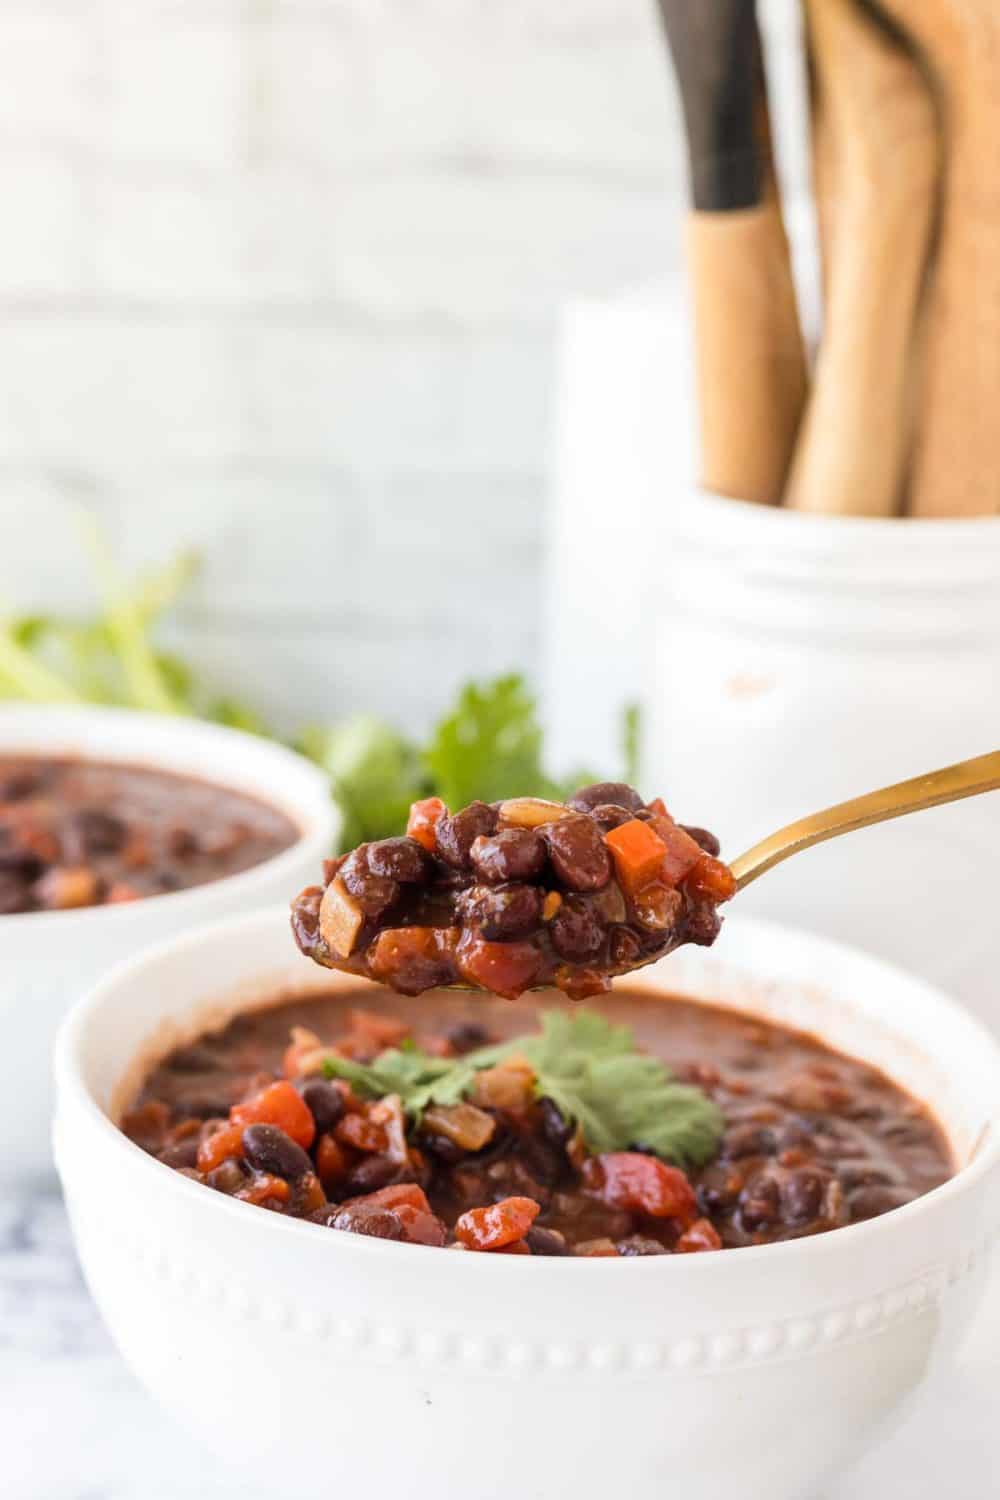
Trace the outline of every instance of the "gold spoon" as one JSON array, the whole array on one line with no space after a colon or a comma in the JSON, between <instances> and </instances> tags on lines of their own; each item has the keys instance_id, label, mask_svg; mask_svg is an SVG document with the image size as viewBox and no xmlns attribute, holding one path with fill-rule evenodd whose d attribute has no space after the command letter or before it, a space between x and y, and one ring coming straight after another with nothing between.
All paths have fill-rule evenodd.
<instances>
[{"instance_id":1,"label":"gold spoon","mask_svg":"<svg viewBox=\"0 0 1000 1500\"><path fill-rule=\"evenodd\" d=\"M799 820L772 834L733 861L730 866L740 890L792 855L829 839L888 820L1000 788L1000 751L995 751L940 770L913 778L844 802Z\"/></svg>"}]
</instances>

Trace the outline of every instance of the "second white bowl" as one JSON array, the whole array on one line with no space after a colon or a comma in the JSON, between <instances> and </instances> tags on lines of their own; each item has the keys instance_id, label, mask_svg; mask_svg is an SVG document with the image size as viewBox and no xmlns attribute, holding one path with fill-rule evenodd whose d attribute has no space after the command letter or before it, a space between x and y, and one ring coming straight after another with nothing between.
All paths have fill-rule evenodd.
<instances>
[{"instance_id":1,"label":"second white bowl","mask_svg":"<svg viewBox=\"0 0 1000 1500\"><path fill-rule=\"evenodd\" d=\"M57 1027L68 1009L110 967L150 944L201 923L291 897L316 875L334 840L338 819L325 775L303 758L278 745L244 733L188 719L101 708L43 708L0 706L0 754L71 756L142 765L197 778L258 797L285 812L301 832L292 847L246 871L207 884L137 902L69 911L0 916L0 1093L5 1109L4 1141L0 1159L0 1183L38 1179L51 1173L51 1050Z\"/></svg>"}]
</instances>

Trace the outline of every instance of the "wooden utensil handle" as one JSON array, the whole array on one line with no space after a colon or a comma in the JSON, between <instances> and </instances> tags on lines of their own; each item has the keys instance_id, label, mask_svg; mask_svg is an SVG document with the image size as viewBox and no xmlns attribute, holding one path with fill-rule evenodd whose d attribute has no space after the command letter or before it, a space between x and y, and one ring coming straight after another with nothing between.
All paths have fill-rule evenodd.
<instances>
[{"instance_id":1,"label":"wooden utensil handle","mask_svg":"<svg viewBox=\"0 0 1000 1500\"><path fill-rule=\"evenodd\" d=\"M706 488L717 493L775 505L781 498L806 394L807 374L786 236L777 204L770 201L752 208L728 213L695 213L688 218L687 240L695 313L696 358L701 430L701 479Z\"/></svg>"},{"instance_id":2,"label":"wooden utensil handle","mask_svg":"<svg viewBox=\"0 0 1000 1500\"><path fill-rule=\"evenodd\" d=\"M931 92L911 55L861 10L857 0L807 0L819 108L822 112L827 194L836 191L820 215L828 238L827 311L811 397L790 477L786 503L803 511L890 516L900 508L913 422L912 369L920 301L930 250L939 158L939 136Z\"/></svg>"}]
</instances>

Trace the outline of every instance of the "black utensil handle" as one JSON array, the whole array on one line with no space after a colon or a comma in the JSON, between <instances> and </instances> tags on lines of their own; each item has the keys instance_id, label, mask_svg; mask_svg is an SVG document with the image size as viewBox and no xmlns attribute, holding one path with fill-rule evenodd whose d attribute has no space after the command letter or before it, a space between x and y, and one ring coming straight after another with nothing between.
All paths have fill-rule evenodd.
<instances>
[{"instance_id":1,"label":"black utensil handle","mask_svg":"<svg viewBox=\"0 0 1000 1500\"><path fill-rule=\"evenodd\" d=\"M758 140L757 115L761 61L754 0L658 0L666 31L681 95L687 137L693 205L698 212L727 212L753 207L763 200L764 172Z\"/></svg>"}]
</instances>

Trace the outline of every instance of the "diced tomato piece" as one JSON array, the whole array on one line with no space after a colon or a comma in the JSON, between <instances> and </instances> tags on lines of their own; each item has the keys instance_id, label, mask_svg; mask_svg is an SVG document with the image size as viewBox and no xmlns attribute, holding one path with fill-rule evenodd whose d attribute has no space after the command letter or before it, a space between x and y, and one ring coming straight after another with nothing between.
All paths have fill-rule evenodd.
<instances>
[{"instance_id":1,"label":"diced tomato piece","mask_svg":"<svg viewBox=\"0 0 1000 1500\"><path fill-rule=\"evenodd\" d=\"M346 1114L334 1127L335 1137L340 1143L368 1153L380 1153L386 1151L389 1143L385 1128L360 1114Z\"/></svg>"},{"instance_id":2,"label":"diced tomato piece","mask_svg":"<svg viewBox=\"0 0 1000 1500\"><path fill-rule=\"evenodd\" d=\"M699 844L668 815L654 817L652 826L665 845L665 853L660 869L660 875L671 887L679 885L706 855Z\"/></svg>"},{"instance_id":3,"label":"diced tomato piece","mask_svg":"<svg viewBox=\"0 0 1000 1500\"><path fill-rule=\"evenodd\" d=\"M477 938L470 932L465 935L459 945L457 956L459 969L464 978L478 987L491 991L504 998L515 999L533 984L542 967L542 958L538 949L529 942L494 942Z\"/></svg>"},{"instance_id":4,"label":"diced tomato piece","mask_svg":"<svg viewBox=\"0 0 1000 1500\"><path fill-rule=\"evenodd\" d=\"M363 1202L375 1206L384 1207L395 1211L402 1205L427 1213L432 1213L430 1204L423 1189L415 1183L405 1183L382 1188L364 1196Z\"/></svg>"},{"instance_id":5,"label":"diced tomato piece","mask_svg":"<svg viewBox=\"0 0 1000 1500\"><path fill-rule=\"evenodd\" d=\"M307 1151L315 1139L315 1123L311 1112L300 1095L289 1081L282 1080L273 1083L254 1096L233 1106L229 1113L231 1122L242 1127L255 1123L268 1123L280 1128Z\"/></svg>"},{"instance_id":6,"label":"diced tomato piece","mask_svg":"<svg viewBox=\"0 0 1000 1500\"><path fill-rule=\"evenodd\" d=\"M530 1247L525 1240L522 1239L501 1247L492 1253L500 1255L532 1255Z\"/></svg>"},{"instance_id":7,"label":"diced tomato piece","mask_svg":"<svg viewBox=\"0 0 1000 1500\"><path fill-rule=\"evenodd\" d=\"M449 981L453 976L452 962L442 937L442 930L424 926L385 929L379 933L368 952L368 962L372 974L402 993L415 995Z\"/></svg>"},{"instance_id":8,"label":"diced tomato piece","mask_svg":"<svg viewBox=\"0 0 1000 1500\"><path fill-rule=\"evenodd\" d=\"M667 851L665 843L650 823L633 819L604 834L605 843L611 852L619 882L629 892L637 891L646 885L660 873Z\"/></svg>"},{"instance_id":9,"label":"diced tomato piece","mask_svg":"<svg viewBox=\"0 0 1000 1500\"><path fill-rule=\"evenodd\" d=\"M411 805L406 832L408 836L418 842L430 853L434 853L436 849L436 827L439 820L448 811L441 798L431 797L416 802Z\"/></svg>"},{"instance_id":10,"label":"diced tomato piece","mask_svg":"<svg viewBox=\"0 0 1000 1500\"><path fill-rule=\"evenodd\" d=\"M584 1181L588 1189L612 1206L658 1218L676 1218L690 1222L697 1214L697 1202L694 1191L687 1177L679 1168L668 1165L655 1157L635 1152L614 1152L600 1155L585 1162L583 1172Z\"/></svg>"},{"instance_id":11,"label":"diced tomato piece","mask_svg":"<svg viewBox=\"0 0 1000 1500\"><path fill-rule=\"evenodd\" d=\"M689 1253L718 1250L722 1248L722 1242L713 1224L704 1217L694 1221L678 1240L674 1248L677 1253Z\"/></svg>"},{"instance_id":12,"label":"diced tomato piece","mask_svg":"<svg viewBox=\"0 0 1000 1500\"><path fill-rule=\"evenodd\" d=\"M350 1170L352 1159L341 1144L329 1133L324 1133L319 1138L316 1153L316 1165L319 1178L325 1189L332 1192L346 1178Z\"/></svg>"},{"instance_id":13,"label":"diced tomato piece","mask_svg":"<svg viewBox=\"0 0 1000 1500\"><path fill-rule=\"evenodd\" d=\"M209 1173L227 1159L242 1156L242 1145L243 1125L231 1125L220 1128L200 1143L197 1158L197 1168L202 1173Z\"/></svg>"},{"instance_id":14,"label":"diced tomato piece","mask_svg":"<svg viewBox=\"0 0 1000 1500\"><path fill-rule=\"evenodd\" d=\"M471 1250L486 1251L496 1250L523 1239L540 1211L540 1206L535 1200L524 1197L512 1197L495 1204L469 1210L460 1216L455 1225L455 1237Z\"/></svg>"},{"instance_id":15,"label":"diced tomato piece","mask_svg":"<svg viewBox=\"0 0 1000 1500\"><path fill-rule=\"evenodd\" d=\"M390 1210L399 1220L403 1227L405 1239L411 1243L440 1247L447 1242L447 1230L445 1224L431 1212L426 1212L406 1202L399 1202Z\"/></svg>"},{"instance_id":16,"label":"diced tomato piece","mask_svg":"<svg viewBox=\"0 0 1000 1500\"><path fill-rule=\"evenodd\" d=\"M648 811L657 815L666 817L669 816L667 808L662 798L658 797L651 800L647 805Z\"/></svg>"},{"instance_id":17,"label":"diced tomato piece","mask_svg":"<svg viewBox=\"0 0 1000 1500\"><path fill-rule=\"evenodd\" d=\"M395 1018L358 1008L349 1011L349 1022L352 1032L361 1033L370 1039L377 1051L398 1047L399 1043L410 1034L412 1028L408 1022Z\"/></svg>"},{"instance_id":18,"label":"diced tomato piece","mask_svg":"<svg viewBox=\"0 0 1000 1500\"><path fill-rule=\"evenodd\" d=\"M258 1173L243 1187L238 1189L234 1196L243 1201L258 1205L270 1200L287 1203L290 1196L289 1184L282 1179L267 1173Z\"/></svg>"},{"instance_id":19,"label":"diced tomato piece","mask_svg":"<svg viewBox=\"0 0 1000 1500\"><path fill-rule=\"evenodd\" d=\"M736 881L730 868L724 862L704 853L687 878L685 884L688 891L693 895L705 897L716 903L728 901L736 894L737 888Z\"/></svg>"}]
</instances>

